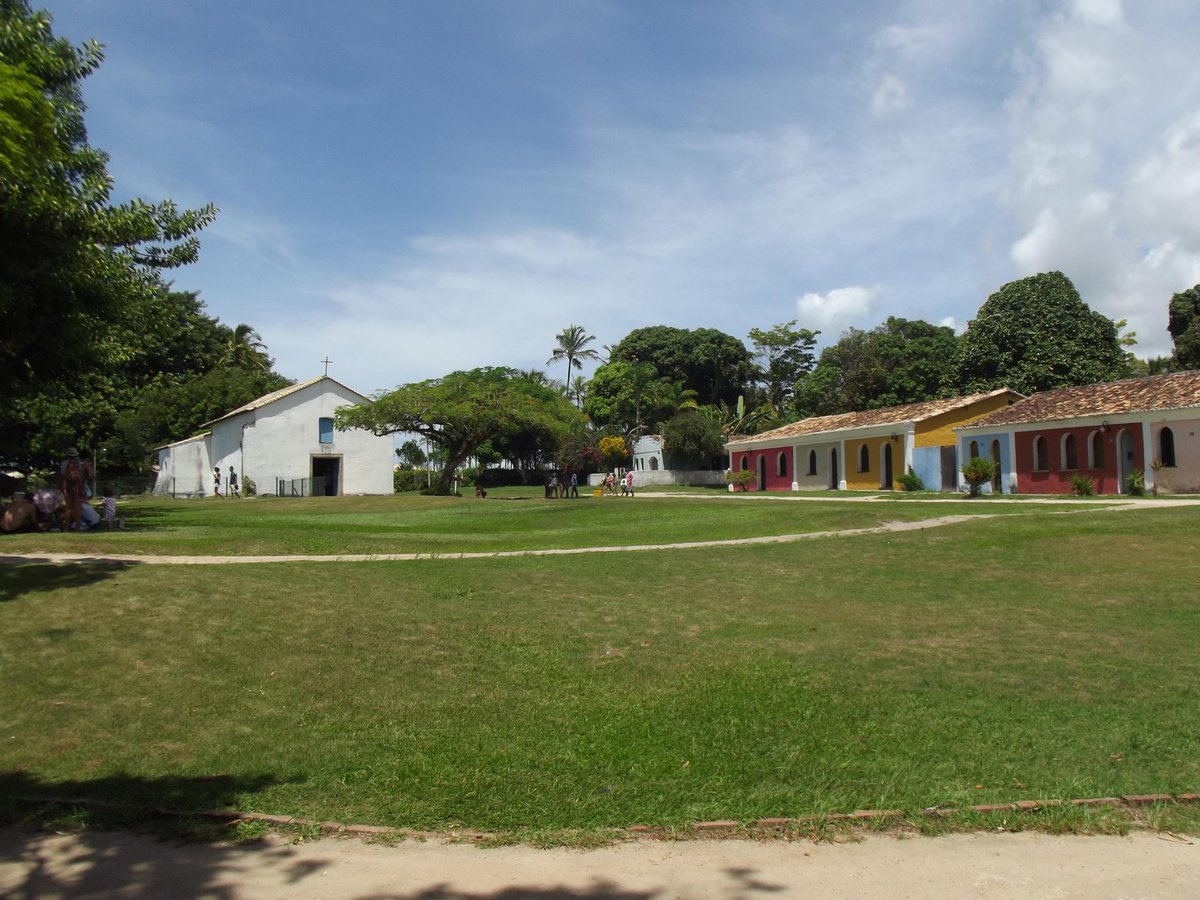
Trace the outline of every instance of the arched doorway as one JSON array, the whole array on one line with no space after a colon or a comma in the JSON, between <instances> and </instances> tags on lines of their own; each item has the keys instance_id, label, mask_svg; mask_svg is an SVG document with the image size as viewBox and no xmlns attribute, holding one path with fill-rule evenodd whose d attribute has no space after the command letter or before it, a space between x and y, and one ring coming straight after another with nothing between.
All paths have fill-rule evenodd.
<instances>
[{"instance_id":1,"label":"arched doorway","mask_svg":"<svg viewBox=\"0 0 1200 900\"><path fill-rule=\"evenodd\" d=\"M1127 492L1127 478L1134 469L1135 455L1134 441L1131 432L1123 428L1119 433L1116 440L1118 457L1118 491L1122 493Z\"/></svg>"},{"instance_id":2,"label":"arched doorway","mask_svg":"<svg viewBox=\"0 0 1200 900\"><path fill-rule=\"evenodd\" d=\"M839 476L838 453L837 448L831 448L830 455L829 489L834 491L839 489Z\"/></svg>"},{"instance_id":3,"label":"arched doorway","mask_svg":"<svg viewBox=\"0 0 1200 900\"><path fill-rule=\"evenodd\" d=\"M993 474L991 481L992 491L997 494L1002 493L1002 484L1001 455L1000 444L998 440L993 440L991 446L991 458L994 465Z\"/></svg>"},{"instance_id":4,"label":"arched doorway","mask_svg":"<svg viewBox=\"0 0 1200 900\"><path fill-rule=\"evenodd\" d=\"M881 472L881 479L880 488L886 490L893 490L893 460L892 445L886 442L883 446Z\"/></svg>"}]
</instances>

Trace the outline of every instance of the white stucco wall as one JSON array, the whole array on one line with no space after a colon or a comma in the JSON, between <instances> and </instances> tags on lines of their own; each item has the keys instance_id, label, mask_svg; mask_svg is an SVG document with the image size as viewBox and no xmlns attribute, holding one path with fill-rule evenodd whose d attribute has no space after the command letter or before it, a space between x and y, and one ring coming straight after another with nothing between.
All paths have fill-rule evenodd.
<instances>
[{"instance_id":1,"label":"white stucco wall","mask_svg":"<svg viewBox=\"0 0 1200 900\"><path fill-rule=\"evenodd\" d=\"M172 444L158 450L159 469L154 488L154 494L183 496L208 495L212 489L209 438L206 434Z\"/></svg>"},{"instance_id":2,"label":"white stucco wall","mask_svg":"<svg viewBox=\"0 0 1200 900\"><path fill-rule=\"evenodd\" d=\"M311 477L313 457L332 457L341 459L340 494L391 494L393 490L393 442L391 436L377 436L362 430L334 431L332 443L320 443L319 419L333 416L337 408L361 402L361 398L332 380L322 380L259 409L236 415L213 425L213 463L225 469L231 466L253 479L262 493L274 492L276 478L298 479Z\"/></svg>"},{"instance_id":3,"label":"white stucco wall","mask_svg":"<svg viewBox=\"0 0 1200 900\"><path fill-rule=\"evenodd\" d=\"M1151 422L1152 444L1152 459L1159 460L1161 428L1165 425L1171 428L1174 440L1176 467L1163 467L1157 474L1160 491L1166 493L1200 493L1200 419L1180 419L1168 421Z\"/></svg>"}]
</instances>

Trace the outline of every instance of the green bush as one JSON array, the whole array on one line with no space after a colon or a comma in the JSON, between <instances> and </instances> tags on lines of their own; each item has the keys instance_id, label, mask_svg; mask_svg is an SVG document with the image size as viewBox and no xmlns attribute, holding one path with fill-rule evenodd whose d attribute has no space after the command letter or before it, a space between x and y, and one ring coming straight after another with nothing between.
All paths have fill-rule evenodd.
<instances>
[{"instance_id":1,"label":"green bush","mask_svg":"<svg viewBox=\"0 0 1200 900\"><path fill-rule=\"evenodd\" d=\"M1145 484L1144 473L1138 469L1133 469L1127 476L1125 480L1125 485L1129 494L1135 496L1143 496L1145 493Z\"/></svg>"},{"instance_id":2,"label":"green bush","mask_svg":"<svg viewBox=\"0 0 1200 900\"><path fill-rule=\"evenodd\" d=\"M726 471L724 478L726 482L743 491L746 491L751 483L755 482L757 477L753 470L745 469L747 470Z\"/></svg>"},{"instance_id":3,"label":"green bush","mask_svg":"<svg viewBox=\"0 0 1200 900\"><path fill-rule=\"evenodd\" d=\"M1094 496L1096 487L1095 482L1089 477L1081 473L1074 473L1070 479L1072 491L1075 495L1082 496Z\"/></svg>"},{"instance_id":4,"label":"green bush","mask_svg":"<svg viewBox=\"0 0 1200 900\"><path fill-rule=\"evenodd\" d=\"M961 471L969 486L969 496L974 498L979 496L982 486L990 481L995 472L995 463L990 459L983 457L973 457L963 466Z\"/></svg>"},{"instance_id":5,"label":"green bush","mask_svg":"<svg viewBox=\"0 0 1200 900\"><path fill-rule=\"evenodd\" d=\"M395 493L419 490L427 486L428 476L424 469L395 469L393 479Z\"/></svg>"},{"instance_id":6,"label":"green bush","mask_svg":"<svg viewBox=\"0 0 1200 900\"><path fill-rule=\"evenodd\" d=\"M901 485L904 490L910 492L923 491L927 488L920 476L916 475L911 466L910 466L907 473L901 475L896 478L897 483Z\"/></svg>"},{"instance_id":7,"label":"green bush","mask_svg":"<svg viewBox=\"0 0 1200 900\"><path fill-rule=\"evenodd\" d=\"M241 490L242 496L247 497L257 496L257 486L254 480L248 476L244 476L241 483Z\"/></svg>"}]
</instances>

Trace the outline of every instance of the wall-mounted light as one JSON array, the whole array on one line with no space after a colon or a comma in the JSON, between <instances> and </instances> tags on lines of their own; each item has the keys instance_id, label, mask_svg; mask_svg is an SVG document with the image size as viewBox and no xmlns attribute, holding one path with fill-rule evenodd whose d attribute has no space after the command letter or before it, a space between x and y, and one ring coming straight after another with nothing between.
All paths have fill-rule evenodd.
<instances>
[{"instance_id":1,"label":"wall-mounted light","mask_svg":"<svg viewBox=\"0 0 1200 900\"><path fill-rule=\"evenodd\" d=\"M1110 429L1110 423L1106 420L1101 423L1100 429L1102 433L1107 433Z\"/></svg>"},{"instance_id":2,"label":"wall-mounted light","mask_svg":"<svg viewBox=\"0 0 1200 900\"><path fill-rule=\"evenodd\" d=\"M898 433L894 432L890 435L890 440L894 442L898 441L899 437Z\"/></svg>"}]
</instances>

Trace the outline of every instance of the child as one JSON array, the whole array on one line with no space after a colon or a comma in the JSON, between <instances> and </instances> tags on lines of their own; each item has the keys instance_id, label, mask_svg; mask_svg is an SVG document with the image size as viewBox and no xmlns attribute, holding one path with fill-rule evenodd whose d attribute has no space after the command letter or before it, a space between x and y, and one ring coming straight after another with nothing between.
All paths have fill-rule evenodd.
<instances>
[{"instance_id":1,"label":"child","mask_svg":"<svg viewBox=\"0 0 1200 900\"><path fill-rule=\"evenodd\" d=\"M106 485L103 489L103 499L102 508L104 525L107 531L115 527L124 527L124 519L118 519L116 515L117 503L114 492L112 487Z\"/></svg>"}]
</instances>

